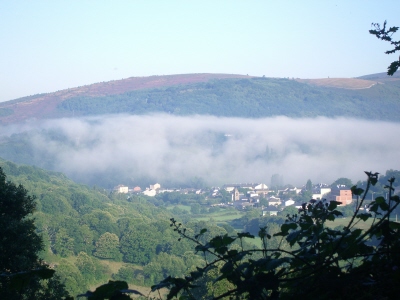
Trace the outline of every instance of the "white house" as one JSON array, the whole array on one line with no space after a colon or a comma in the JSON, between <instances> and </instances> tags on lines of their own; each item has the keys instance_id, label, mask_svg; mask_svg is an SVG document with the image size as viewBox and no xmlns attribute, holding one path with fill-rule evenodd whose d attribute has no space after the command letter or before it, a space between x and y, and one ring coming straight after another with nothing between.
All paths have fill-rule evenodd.
<instances>
[{"instance_id":1,"label":"white house","mask_svg":"<svg viewBox=\"0 0 400 300\"><path fill-rule=\"evenodd\" d=\"M285 207L290 206L295 204L295 201L291 199L288 200L284 202Z\"/></svg>"},{"instance_id":2,"label":"white house","mask_svg":"<svg viewBox=\"0 0 400 300\"><path fill-rule=\"evenodd\" d=\"M254 189L257 190L268 190L268 186L265 184L259 184L255 186Z\"/></svg>"},{"instance_id":3,"label":"white house","mask_svg":"<svg viewBox=\"0 0 400 300\"><path fill-rule=\"evenodd\" d=\"M156 190L152 189L145 189L147 190L143 191L143 194L147 196L154 197L156 194Z\"/></svg>"},{"instance_id":4,"label":"white house","mask_svg":"<svg viewBox=\"0 0 400 300\"><path fill-rule=\"evenodd\" d=\"M322 183L321 183L314 185L312 188L312 198L317 200L318 199L323 199L327 197L327 195L331 192L331 188L329 185Z\"/></svg>"},{"instance_id":5,"label":"white house","mask_svg":"<svg viewBox=\"0 0 400 300\"><path fill-rule=\"evenodd\" d=\"M260 196L256 193L254 193L250 192L249 194L248 192L248 196L251 198Z\"/></svg>"},{"instance_id":6,"label":"white house","mask_svg":"<svg viewBox=\"0 0 400 300\"><path fill-rule=\"evenodd\" d=\"M150 190L156 190L161 188L161 185L158 183L157 183L153 185L150 185Z\"/></svg>"},{"instance_id":7,"label":"white house","mask_svg":"<svg viewBox=\"0 0 400 300\"><path fill-rule=\"evenodd\" d=\"M129 190L128 186L121 185L117 185L119 186L114 187L114 191L118 193L125 193L125 194L129 192Z\"/></svg>"},{"instance_id":8,"label":"white house","mask_svg":"<svg viewBox=\"0 0 400 300\"><path fill-rule=\"evenodd\" d=\"M228 186L224 188L226 189L225 190L228 192L232 192L235 188L234 186Z\"/></svg>"},{"instance_id":9,"label":"white house","mask_svg":"<svg viewBox=\"0 0 400 300\"><path fill-rule=\"evenodd\" d=\"M272 206L277 206L281 205L281 199L273 196L272 196L268 198L269 205Z\"/></svg>"}]
</instances>

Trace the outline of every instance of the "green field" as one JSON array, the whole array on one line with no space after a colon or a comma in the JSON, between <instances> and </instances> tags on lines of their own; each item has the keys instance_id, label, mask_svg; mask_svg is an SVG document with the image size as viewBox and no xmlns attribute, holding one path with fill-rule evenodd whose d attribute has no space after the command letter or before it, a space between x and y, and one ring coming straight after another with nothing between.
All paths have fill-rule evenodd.
<instances>
[{"instance_id":1,"label":"green field","mask_svg":"<svg viewBox=\"0 0 400 300\"><path fill-rule=\"evenodd\" d=\"M183 205L180 204L176 205L172 205L167 207L168 210L172 210L174 207L178 207L180 209L185 210L189 212L190 212L190 206L186 205Z\"/></svg>"},{"instance_id":2,"label":"green field","mask_svg":"<svg viewBox=\"0 0 400 300\"><path fill-rule=\"evenodd\" d=\"M211 219L216 222L219 223L224 222L228 222L242 217L243 213L239 211L232 211L234 210L227 211L223 210L218 212L212 213L210 213L205 216L197 217L195 216L192 218L198 221L207 221Z\"/></svg>"},{"instance_id":3,"label":"green field","mask_svg":"<svg viewBox=\"0 0 400 300\"><path fill-rule=\"evenodd\" d=\"M198 221L209 221L211 218L214 222L219 223L224 222L228 222L242 217L244 213L236 210L230 209L221 209L221 210L217 212L204 214L196 215L191 215L191 219ZM167 207L168 210L171 210L175 207L186 211L190 213L191 209L189 205L184 205L178 204L180 205L172 205Z\"/></svg>"},{"instance_id":4,"label":"green field","mask_svg":"<svg viewBox=\"0 0 400 300\"><path fill-rule=\"evenodd\" d=\"M351 219L350 217L345 217L347 218L336 218L334 222L328 221L327 221L326 225L332 228L334 228L338 226L347 226ZM363 230L365 230L369 229L373 221L373 219L372 218L367 220L368 221L363 221L359 219L356 218L353 223L354 227L359 228ZM379 220L375 220L376 223Z\"/></svg>"}]
</instances>

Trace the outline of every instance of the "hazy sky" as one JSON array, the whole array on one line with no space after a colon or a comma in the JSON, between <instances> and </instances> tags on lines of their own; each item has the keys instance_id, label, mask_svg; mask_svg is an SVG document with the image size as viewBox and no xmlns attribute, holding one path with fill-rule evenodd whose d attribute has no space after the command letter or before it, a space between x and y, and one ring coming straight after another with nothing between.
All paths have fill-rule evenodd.
<instances>
[{"instance_id":1,"label":"hazy sky","mask_svg":"<svg viewBox=\"0 0 400 300\"><path fill-rule=\"evenodd\" d=\"M49 1L2 1L0 5L0 80L1 84L0 101L94 83L136 76L162 75L186 73L230 73L272 77L320 78L327 77L353 77L385 71L389 63L397 58L383 53L390 46L367 33L372 23L387 20L390 26L399 26L400 1L231 1L174 1Z\"/></svg>"}]
</instances>

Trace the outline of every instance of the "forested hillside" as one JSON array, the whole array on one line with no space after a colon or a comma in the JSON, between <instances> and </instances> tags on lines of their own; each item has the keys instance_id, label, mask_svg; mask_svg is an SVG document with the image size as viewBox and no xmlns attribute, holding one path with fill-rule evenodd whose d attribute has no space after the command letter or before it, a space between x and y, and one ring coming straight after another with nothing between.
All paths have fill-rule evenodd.
<instances>
[{"instance_id":1,"label":"forested hillside","mask_svg":"<svg viewBox=\"0 0 400 300\"><path fill-rule=\"evenodd\" d=\"M77 115L94 115L116 113L143 114L155 112L162 112L179 115L202 114L231 117L239 117L254 118L276 116L285 116L298 118L322 116L331 117L346 116L356 118L397 121L400 113L400 80L384 84L376 84L366 89L344 89L315 86L288 79L258 78L248 79L226 79L214 80L204 83L198 83L155 89L132 91L117 95L94 97L80 96L67 99L58 105L58 109L62 112L68 111Z\"/></svg>"},{"instance_id":2,"label":"forested hillside","mask_svg":"<svg viewBox=\"0 0 400 300\"><path fill-rule=\"evenodd\" d=\"M17 123L31 119L56 118L118 113L143 114L161 112L179 115L202 114L232 117L267 117L280 115L299 118L303 117L326 116L330 117L347 116L368 119L397 121L399 110L400 81L398 76L389 77L382 73L353 78L293 79L254 77L242 75L220 74L190 74L142 77L134 77L115 81L105 82L44 94L35 95L0 103L0 124Z\"/></svg>"},{"instance_id":3,"label":"forested hillside","mask_svg":"<svg viewBox=\"0 0 400 300\"><path fill-rule=\"evenodd\" d=\"M135 285L143 292L151 285L163 279L168 273L178 276L192 270L201 263L200 258L194 253L190 243L186 241L179 243L169 225L169 220L173 215L165 206L162 200L158 201L157 206L153 204L156 199L143 196L132 196L127 199L125 195L111 193L107 191L76 184L60 173L51 172L29 166L22 166L0 159L0 166L7 176L7 180L23 185L30 195L36 196L37 210L34 216L36 226L45 243L45 250L40 256L54 268L71 295L83 293L91 287L113 280L125 280ZM205 222L190 221L186 219L190 232L195 232L205 226ZM228 233L224 228L210 223L210 235ZM191 196L195 202L196 195L185 197L190 202Z\"/></svg>"},{"instance_id":4,"label":"forested hillside","mask_svg":"<svg viewBox=\"0 0 400 300\"><path fill-rule=\"evenodd\" d=\"M76 184L60 173L46 171L33 166L22 166L0 159L0 167L7 176L7 180L17 185L22 184L30 196L36 197L37 209L33 217L37 231L44 241L44 250L40 255L49 266L56 271L55 275L66 288L70 295L75 296L111 280L120 280L127 281L131 287L148 296L151 286L169 276L181 276L189 273L204 265L202 257L195 252L191 241L180 241L169 225L169 220L174 216L183 219L188 233L193 234L199 232L201 228L208 227L208 231L200 240L204 241L214 235L235 233L229 225L219 226L213 221L208 222L191 220L189 212L176 206L193 204L199 214L200 199L198 195L185 195L178 193L169 193L153 198L142 196L114 194L107 191ZM173 210L168 209L171 205L175 206ZM247 223L248 216L242 220Z\"/></svg>"},{"instance_id":5,"label":"forested hillside","mask_svg":"<svg viewBox=\"0 0 400 300\"><path fill-rule=\"evenodd\" d=\"M248 231L243 237L256 234L263 227L268 237L268 246L286 251L291 251L288 243L281 243L279 235L274 237L284 226L288 214L297 212L293 207L286 208L276 216L260 217L260 209L250 209L239 212L233 208L210 207L210 205L230 198L229 194L218 198L209 198L206 194L202 195L173 192L161 193L154 197L135 195L117 194L103 189L76 184L60 173L47 171L31 166L19 166L11 162L0 159L0 166L10 181L24 186L31 196L36 196L37 210L34 216L37 230L44 241L45 249L40 255L56 272L57 277L71 295L75 296L111 280L120 280L128 282L132 287L149 296L151 286L161 281L168 276L181 277L185 274L196 273L196 267L205 267L204 259L213 260L215 256L208 254L204 257L202 251L189 239L180 239L168 220L175 218L184 224L186 236L197 236L196 241L205 244L214 236L236 236L237 232ZM230 284L225 278L212 288L205 282L212 282L217 279L217 272L209 271L202 282L203 287L194 291L197 297L220 293L230 288ZM233 251L253 251L252 260L262 259L262 253L259 249L261 242L238 239L234 241L227 237ZM400 173L395 170L389 170L374 183L374 188L370 187L375 195L385 195L384 183ZM340 208L340 215L351 216L355 206ZM368 182L359 182L359 186L368 189ZM344 223L340 220L336 226ZM219 221L213 220L217 215Z\"/></svg>"}]
</instances>

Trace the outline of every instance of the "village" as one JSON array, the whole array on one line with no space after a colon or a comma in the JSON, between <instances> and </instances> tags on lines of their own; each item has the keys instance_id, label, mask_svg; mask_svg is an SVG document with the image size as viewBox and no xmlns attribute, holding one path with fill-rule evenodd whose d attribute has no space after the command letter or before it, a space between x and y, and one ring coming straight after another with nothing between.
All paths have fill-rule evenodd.
<instances>
[{"instance_id":1,"label":"village","mask_svg":"<svg viewBox=\"0 0 400 300\"><path fill-rule=\"evenodd\" d=\"M340 206L345 206L350 205L353 201L352 193L350 188L344 185L337 185L332 187L326 184L313 184L310 192L305 185L301 188L293 187L288 187L281 189L271 189L265 184L261 183L244 183L226 184L221 187L214 187L210 189L196 189L192 188L178 189L163 189L159 183L156 183L143 190L138 186L131 188L124 185L119 185L113 188L113 192L120 194L134 194L154 197L158 194L176 192L176 193L187 194L205 195L206 199L213 199L212 204L209 204L210 207L221 207L219 208L233 207L238 210L244 210L254 208L259 208L262 212L262 216L274 216L287 207L301 208L303 203L312 199L317 200L336 201L341 202ZM300 196L305 194L312 196L307 200ZM220 199L224 201L217 202Z\"/></svg>"}]
</instances>

